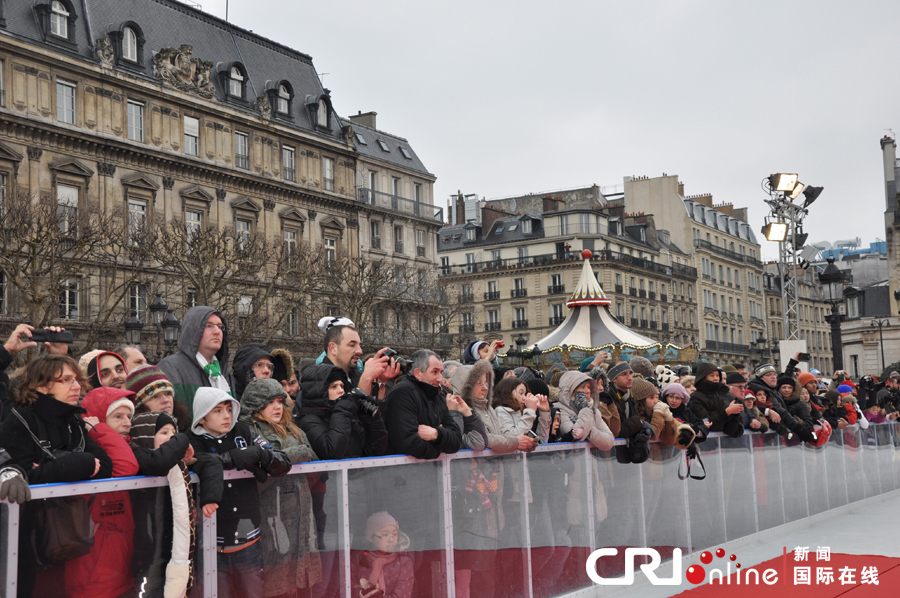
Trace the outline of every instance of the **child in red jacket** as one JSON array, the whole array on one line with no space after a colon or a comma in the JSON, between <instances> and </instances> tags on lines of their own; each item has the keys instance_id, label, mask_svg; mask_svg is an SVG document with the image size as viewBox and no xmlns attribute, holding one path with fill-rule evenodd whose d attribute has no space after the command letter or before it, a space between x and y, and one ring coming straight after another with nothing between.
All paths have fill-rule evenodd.
<instances>
[{"instance_id":1,"label":"child in red jacket","mask_svg":"<svg viewBox=\"0 0 900 598\"><path fill-rule=\"evenodd\" d=\"M66 595L70 598L115 598L133 587L131 575L131 561L133 552L134 522L129 494L125 490L95 494L89 501L91 513L95 528L94 544L89 554L67 562L65 567ZM138 475L138 463L129 444L130 418L134 411L132 392L111 387L100 387L85 394L82 404L87 413L85 417L90 437L103 448L113 462L113 477L124 477Z\"/></svg>"}]
</instances>

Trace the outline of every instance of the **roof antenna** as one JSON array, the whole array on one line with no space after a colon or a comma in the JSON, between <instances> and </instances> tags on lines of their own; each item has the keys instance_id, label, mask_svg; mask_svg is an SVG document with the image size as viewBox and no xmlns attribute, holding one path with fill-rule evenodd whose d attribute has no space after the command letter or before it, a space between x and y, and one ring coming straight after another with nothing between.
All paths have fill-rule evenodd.
<instances>
[{"instance_id":1,"label":"roof antenna","mask_svg":"<svg viewBox=\"0 0 900 598\"><path fill-rule=\"evenodd\" d=\"M324 88L324 76L325 76L331 73L318 73L319 77L320 77L320 81Z\"/></svg>"}]
</instances>

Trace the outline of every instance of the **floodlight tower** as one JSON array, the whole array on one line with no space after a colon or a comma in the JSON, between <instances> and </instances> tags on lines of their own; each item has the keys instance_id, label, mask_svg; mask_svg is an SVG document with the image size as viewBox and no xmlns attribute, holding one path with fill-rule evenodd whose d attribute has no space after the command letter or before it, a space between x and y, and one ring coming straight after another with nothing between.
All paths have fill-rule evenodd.
<instances>
[{"instance_id":1,"label":"floodlight tower","mask_svg":"<svg viewBox=\"0 0 900 598\"><path fill-rule=\"evenodd\" d=\"M797 252L805 245L808 235L803 232L802 221L808 213L808 208L822 192L823 187L806 186L798 181L798 174L777 173L763 179L762 188L771 198L764 201L770 206L770 214L762 229L763 235L770 241L779 242L779 271L781 278L783 309L783 321L786 339L799 339L799 305L797 289L797 275L800 261ZM793 202L802 193L804 197L803 204Z\"/></svg>"}]
</instances>

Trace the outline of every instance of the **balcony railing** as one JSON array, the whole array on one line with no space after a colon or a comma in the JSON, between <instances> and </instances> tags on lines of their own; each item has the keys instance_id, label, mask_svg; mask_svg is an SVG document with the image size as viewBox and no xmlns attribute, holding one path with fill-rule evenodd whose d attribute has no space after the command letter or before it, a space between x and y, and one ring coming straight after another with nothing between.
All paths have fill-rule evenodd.
<instances>
[{"instance_id":1,"label":"balcony railing","mask_svg":"<svg viewBox=\"0 0 900 598\"><path fill-rule=\"evenodd\" d=\"M660 301L662 302L666 302L668 301L668 297L666 294L662 294L660 297Z\"/></svg>"},{"instance_id":2,"label":"balcony railing","mask_svg":"<svg viewBox=\"0 0 900 598\"><path fill-rule=\"evenodd\" d=\"M475 329L474 324L460 324L459 327L459 334L470 334L474 333Z\"/></svg>"},{"instance_id":3,"label":"balcony railing","mask_svg":"<svg viewBox=\"0 0 900 598\"><path fill-rule=\"evenodd\" d=\"M632 296L637 296L637 289L634 287L630 287L629 290L629 294Z\"/></svg>"},{"instance_id":4,"label":"balcony railing","mask_svg":"<svg viewBox=\"0 0 900 598\"><path fill-rule=\"evenodd\" d=\"M565 316L555 316L550 318L549 323L550 326L558 326L563 323L564 319L565 321Z\"/></svg>"},{"instance_id":5,"label":"balcony railing","mask_svg":"<svg viewBox=\"0 0 900 598\"><path fill-rule=\"evenodd\" d=\"M485 331L497 331L501 330L501 323L499 322L487 322L489 323L485 323Z\"/></svg>"},{"instance_id":6,"label":"balcony railing","mask_svg":"<svg viewBox=\"0 0 900 598\"><path fill-rule=\"evenodd\" d=\"M758 260L747 255L736 252L716 245L708 241L701 239L694 239L694 247L706 250L736 262L744 263L758 268L762 268L762 263Z\"/></svg>"},{"instance_id":7,"label":"balcony railing","mask_svg":"<svg viewBox=\"0 0 900 598\"><path fill-rule=\"evenodd\" d=\"M565 285L549 285L548 288L548 294L552 295L555 294L565 294Z\"/></svg>"},{"instance_id":8,"label":"balcony railing","mask_svg":"<svg viewBox=\"0 0 900 598\"><path fill-rule=\"evenodd\" d=\"M653 291L648 291L648 298L651 300L655 300L656 298L656 293Z\"/></svg>"},{"instance_id":9,"label":"balcony railing","mask_svg":"<svg viewBox=\"0 0 900 598\"><path fill-rule=\"evenodd\" d=\"M640 327L643 328L648 328L648 320L644 319L641 319L640 322Z\"/></svg>"},{"instance_id":10,"label":"balcony railing","mask_svg":"<svg viewBox=\"0 0 900 598\"><path fill-rule=\"evenodd\" d=\"M512 328L515 329L524 329L528 328L528 321L529 320L526 319L522 320L514 320L512 323Z\"/></svg>"},{"instance_id":11,"label":"balcony railing","mask_svg":"<svg viewBox=\"0 0 900 598\"><path fill-rule=\"evenodd\" d=\"M644 289L640 289L639 293L639 297L642 298L646 298L647 296L647 291Z\"/></svg>"},{"instance_id":12,"label":"balcony railing","mask_svg":"<svg viewBox=\"0 0 900 598\"><path fill-rule=\"evenodd\" d=\"M616 293L623 293L623 285L619 284L615 284L614 287Z\"/></svg>"},{"instance_id":13,"label":"balcony railing","mask_svg":"<svg viewBox=\"0 0 900 598\"><path fill-rule=\"evenodd\" d=\"M375 249L381 249L381 241L380 237L372 237L371 240L371 247Z\"/></svg>"},{"instance_id":14,"label":"balcony railing","mask_svg":"<svg viewBox=\"0 0 900 598\"><path fill-rule=\"evenodd\" d=\"M469 293L462 293L459 297L459 302L462 303L472 303L474 302L474 298L473 294Z\"/></svg>"},{"instance_id":15,"label":"balcony railing","mask_svg":"<svg viewBox=\"0 0 900 598\"><path fill-rule=\"evenodd\" d=\"M571 258L567 258L556 253L486 261L442 267L441 275L456 275L512 269L535 266L547 266L574 262L578 263L582 261L576 252L572 252ZM676 264L669 266L617 252L605 250L598 250L592 255L591 262L598 262L619 263L644 271L666 276L674 274L696 278L697 274L696 268Z\"/></svg>"},{"instance_id":16,"label":"balcony railing","mask_svg":"<svg viewBox=\"0 0 900 598\"><path fill-rule=\"evenodd\" d=\"M433 333L429 331L410 330L406 329L370 327L365 330L367 342L371 342L375 346L388 346L409 349L414 347L420 348L449 349L452 345L452 335L447 333Z\"/></svg>"},{"instance_id":17,"label":"balcony railing","mask_svg":"<svg viewBox=\"0 0 900 598\"><path fill-rule=\"evenodd\" d=\"M669 331L669 324L667 323L663 323L662 326L662 331L666 332Z\"/></svg>"},{"instance_id":18,"label":"balcony railing","mask_svg":"<svg viewBox=\"0 0 900 598\"><path fill-rule=\"evenodd\" d=\"M394 195L362 187L357 187L357 200L366 204L400 213L443 222L443 209L432 205L404 198Z\"/></svg>"},{"instance_id":19,"label":"balcony railing","mask_svg":"<svg viewBox=\"0 0 900 598\"><path fill-rule=\"evenodd\" d=\"M511 292L511 297L514 298L520 298L527 297L527 289L523 288L519 288L517 289L512 289Z\"/></svg>"},{"instance_id":20,"label":"balcony railing","mask_svg":"<svg viewBox=\"0 0 900 598\"><path fill-rule=\"evenodd\" d=\"M416 249L416 253L417 257L425 257L426 253L426 248L423 246L417 246Z\"/></svg>"},{"instance_id":21,"label":"balcony railing","mask_svg":"<svg viewBox=\"0 0 900 598\"><path fill-rule=\"evenodd\" d=\"M397 253L403 253L403 242L401 241L395 241L394 248L394 252Z\"/></svg>"},{"instance_id":22,"label":"balcony railing","mask_svg":"<svg viewBox=\"0 0 900 598\"><path fill-rule=\"evenodd\" d=\"M707 340L705 346L705 351L745 355L749 355L749 345L744 345L718 341Z\"/></svg>"},{"instance_id":23,"label":"balcony railing","mask_svg":"<svg viewBox=\"0 0 900 598\"><path fill-rule=\"evenodd\" d=\"M633 329L634 328L638 327L638 322L639 322L637 318L630 318L630 325Z\"/></svg>"},{"instance_id":24,"label":"balcony railing","mask_svg":"<svg viewBox=\"0 0 900 598\"><path fill-rule=\"evenodd\" d=\"M499 291L489 291L484 293L484 300L487 301L492 301L499 300L500 296L500 295Z\"/></svg>"}]
</instances>

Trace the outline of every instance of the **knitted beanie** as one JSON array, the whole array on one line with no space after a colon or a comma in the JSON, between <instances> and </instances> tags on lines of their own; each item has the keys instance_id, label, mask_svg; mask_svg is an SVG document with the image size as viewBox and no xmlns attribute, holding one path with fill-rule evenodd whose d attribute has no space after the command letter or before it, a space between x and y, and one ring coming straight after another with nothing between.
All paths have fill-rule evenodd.
<instances>
[{"instance_id":1,"label":"knitted beanie","mask_svg":"<svg viewBox=\"0 0 900 598\"><path fill-rule=\"evenodd\" d=\"M727 375L734 374L732 373L737 373L737 369L732 365L730 364L726 364L722 369L726 374Z\"/></svg>"},{"instance_id":2,"label":"knitted beanie","mask_svg":"<svg viewBox=\"0 0 900 598\"><path fill-rule=\"evenodd\" d=\"M397 521L388 513L385 511L381 511L373 514L367 519L366 532L366 538L370 539L378 532L388 526L393 526L399 528Z\"/></svg>"},{"instance_id":3,"label":"knitted beanie","mask_svg":"<svg viewBox=\"0 0 900 598\"><path fill-rule=\"evenodd\" d=\"M816 382L816 378L814 374L805 372L799 374L798 379L801 385L805 386L811 382Z\"/></svg>"},{"instance_id":4,"label":"knitted beanie","mask_svg":"<svg viewBox=\"0 0 900 598\"><path fill-rule=\"evenodd\" d=\"M853 389L849 385L843 384L839 386L836 389L839 394L843 395L847 394L851 394L853 393Z\"/></svg>"},{"instance_id":5,"label":"knitted beanie","mask_svg":"<svg viewBox=\"0 0 900 598\"><path fill-rule=\"evenodd\" d=\"M156 394L160 392L167 391L174 393L174 389L170 381L160 368L154 365L148 364L136 369L128 375L126 382L126 389L135 393L135 408L139 407L145 402L150 399Z\"/></svg>"},{"instance_id":6,"label":"knitted beanie","mask_svg":"<svg viewBox=\"0 0 900 598\"><path fill-rule=\"evenodd\" d=\"M136 415L132 420L132 425L130 433L133 442L136 446L153 449L154 447L154 436L167 424L172 424L177 433L177 425L172 416L164 412L146 412Z\"/></svg>"},{"instance_id":7,"label":"knitted beanie","mask_svg":"<svg viewBox=\"0 0 900 598\"><path fill-rule=\"evenodd\" d=\"M651 383L641 378L635 378L631 390L631 395L636 401L640 401L652 396L654 394L658 393L657 387Z\"/></svg>"},{"instance_id":8,"label":"knitted beanie","mask_svg":"<svg viewBox=\"0 0 900 598\"><path fill-rule=\"evenodd\" d=\"M776 388L779 388L783 385L789 385L793 386L795 381L791 376L782 375L777 378Z\"/></svg>"},{"instance_id":9,"label":"knitted beanie","mask_svg":"<svg viewBox=\"0 0 900 598\"><path fill-rule=\"evenodd\" d=\"M748 381L739 373L736 371L727 375L726 384L730 385L735 384L743 384Z\"/></svg>"},{"instance_id":10,"label":"knitted beanie","mask_svg":"<svg viewBox=\"0 0 900 598\"><path fill-rule=\"evenodd\" d=\"M675 382L667 385L663 390L661 395L663 399L670 396L675 396L680 397L684 401L689 400L690 394L686 390L682 384Z\"/></svg>"},{"instance_id":11,"label":"knitted beanie","mask_svg":"<svg viewBox=\"0 0 900 598\"><path fill-rule=\"evenodd\" d=\"M614 381L618 376L624 373L629 371L633 371L631 367L628 362L624 361L612 366L608 370L608 376L610 381Z\"/></svg>"},{"instance_id":12,"label":"knitted beanie","mask_svg":"<svg viewBox=\"0 0 900 598\"><path fill-rule=\"evenodd\" d=\"M744 394L744 400L756 400L756 397L754 391L747 389Z\"/></svg>"},{"instance_id":13,"label":"knitted beanie","mask_svg":"<svg viewBox=\"0 0 900 598\"><path fill-rule=\"evenodd\" d=\"M649 378L654 376L654 370L652 364L647 358L640 356L634 356L629 363L634 372L640 374L645 378Z\"/></svg>"},{"instance_id":14,"label":"knitted beanie","mask_svg":"<svg viewBox=\"0 0 900 598\"><path fill-rule=\"evenodd\" d=\"M755 375L760 378L768 373L773 372L778 373L774 366L770 363L765 363L757 367L754 372Z\"/></svg>"}]
</instances>

